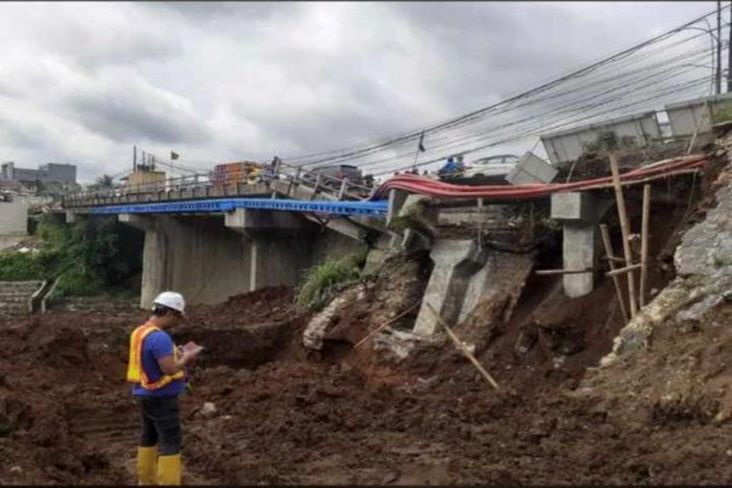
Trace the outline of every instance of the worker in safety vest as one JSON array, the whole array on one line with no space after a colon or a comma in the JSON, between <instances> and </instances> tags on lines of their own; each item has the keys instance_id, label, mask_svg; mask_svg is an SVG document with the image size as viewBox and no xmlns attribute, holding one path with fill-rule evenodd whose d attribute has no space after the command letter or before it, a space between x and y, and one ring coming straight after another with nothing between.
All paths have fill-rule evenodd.
<instances>
[{"instance_id":1,"label":"worker in safety vest","mask_svg":"<svg viewBox=\"0 0 732 488\"><path fill-rule=\"evenodd\" d=\"M178 397L186 388L184 367L195 358L202 348L191 342L184 347L176 347L166 330L181 320L185 310L184 296L175 292L167 291L159 294L154 301L152 314L146 323L136 328L131 335L127 381L133 383L132 392L138 398L141 409L143 424L141 440L137 453L137 463L138 483L142 485L179 485L181 480L181 430Z\"/></svg>"}]
</instances>

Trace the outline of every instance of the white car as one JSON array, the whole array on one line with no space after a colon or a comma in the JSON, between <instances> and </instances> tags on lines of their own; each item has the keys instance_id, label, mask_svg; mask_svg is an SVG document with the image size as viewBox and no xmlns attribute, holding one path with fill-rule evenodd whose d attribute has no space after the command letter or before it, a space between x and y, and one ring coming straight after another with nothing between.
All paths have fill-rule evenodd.
<instances>
[{"instance_id":1,"label":"white car","mask_svg":"<svg viewBox=\"0 0 732 488\"><path fill-rule=\"evenodd\" d=\"M493 178L506 176L514 167L518 163L519 157L515 155L505 154L478 159L466 168L462 176L465 178Z\"/></svg>"}]
</instances>

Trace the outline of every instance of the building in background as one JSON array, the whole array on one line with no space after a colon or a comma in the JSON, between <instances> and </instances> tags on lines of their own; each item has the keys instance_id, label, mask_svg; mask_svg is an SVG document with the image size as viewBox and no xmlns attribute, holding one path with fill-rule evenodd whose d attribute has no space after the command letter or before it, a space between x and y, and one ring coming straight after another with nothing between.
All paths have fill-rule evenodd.
<instances>
[{"instance_id":1,"label":"building in background","mask_svg":"<svg viewBox=\"0 0 732 488\"><path fill-rule=\"evenodd\" d=\"M27 183L33 183L37 182L46 183L58 183L66 185L72 185L76 184L77 169L75 165L67 164L49 163L41 165L36 169L17 168L14 162L7 162L0 165L0 176L2 179Z\"/></svg>"}]
</instances>

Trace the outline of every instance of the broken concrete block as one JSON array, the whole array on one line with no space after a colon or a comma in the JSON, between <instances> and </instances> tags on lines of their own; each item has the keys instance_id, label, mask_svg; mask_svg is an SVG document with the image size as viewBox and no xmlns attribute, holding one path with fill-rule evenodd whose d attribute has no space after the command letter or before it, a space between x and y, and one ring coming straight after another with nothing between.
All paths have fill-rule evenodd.
<instances>
[{"instance_id":1,"label":"broken concrete block","mask_svg":"<svg viewBox=\"0 0 732 488\"><path fill-rule=\"evenodd\" d=\"M554 180L559 171L549 163L529 151L522 156L514 167L505 178L510 184L515 185L538 183L548 183Z\"/></svg>"}]
</instances>

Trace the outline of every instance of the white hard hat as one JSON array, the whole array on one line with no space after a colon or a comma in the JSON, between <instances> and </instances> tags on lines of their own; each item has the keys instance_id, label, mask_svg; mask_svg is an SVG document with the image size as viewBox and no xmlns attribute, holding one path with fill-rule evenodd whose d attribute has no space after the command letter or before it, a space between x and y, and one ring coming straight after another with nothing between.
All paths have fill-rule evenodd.
<instances>
[{"instance_id":1,"label":"white hard hat","mask_svg":"<svg viewBox=\"0 0 732 488\"><path fill-rule=\"evenodd\" d=\"M183 314L185 310L185 301L182 295L179 293L171 291L164 291L157 296L153 302L155 304L170 308L179 312Z\"/></svg>"}]
</instances>

